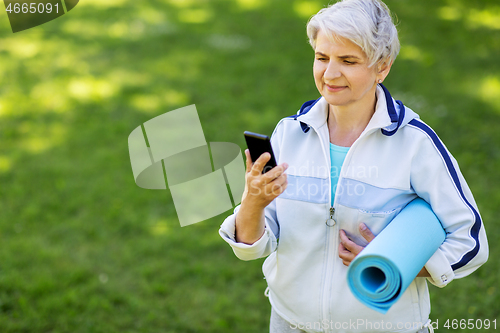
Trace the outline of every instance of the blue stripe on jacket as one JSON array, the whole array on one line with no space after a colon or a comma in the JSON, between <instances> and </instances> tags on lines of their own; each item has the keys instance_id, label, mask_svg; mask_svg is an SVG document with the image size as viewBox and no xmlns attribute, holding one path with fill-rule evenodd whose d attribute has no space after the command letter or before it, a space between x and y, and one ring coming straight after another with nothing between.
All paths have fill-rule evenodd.
<instances>
[{"instance_id":1,"label":"blue stripe on jacket","mask_svg":"<svg viewBox=\"0 0 500 333\"><path fill-rule=\"evenodd\" d=\"M461 260L451 266L454 271L466 265L476 256L480 249L479 234L482 222L479 213L467 199L463 191L457 172L447 151L435 132L428 126L422 122L416 119L412 119L408 124L423 131L432 141L445 162L448 171L461 197L472 212L475 220L470 233L475 242L475 246L461 258Z\"/></svg>"}]
</instances>

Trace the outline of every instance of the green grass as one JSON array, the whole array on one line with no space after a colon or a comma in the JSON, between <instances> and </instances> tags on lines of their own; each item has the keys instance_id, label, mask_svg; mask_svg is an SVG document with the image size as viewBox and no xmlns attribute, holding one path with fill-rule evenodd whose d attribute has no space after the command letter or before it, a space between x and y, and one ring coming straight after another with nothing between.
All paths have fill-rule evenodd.
<instances>
[{"instance_id":1,"label":"green grass","mask_svg":"<svg viewBox=\"0 0 500 333\"><path fill-rule=\"evenodd\" d=\"M270 134L280 118L293 114L304 101L318 97L312 77L312 51L306 42L305 27L310 10L327 1L257 0L174 1L84 0L68 14L42 26L12 35L6 14L0 14L0 242L0 332L104 332L266 332L270 307L263 293L266 285L261 272L262 260L240 262L216 232L226 214L185 228L180 228L169 191L143 190L134 184L126 140L133 129L153 117L185 105L196 104L207 141L228 141L244 146L242 131L249 130ZM431 287L432 319L443 323L449 318L500 319L498 226L500 170L500 7L495 1L435 0L407 1L387 0L387 4L398 15L402 51L385 83L395 97L403 101L436 130L456 158L473 192L485 223L490 245L490 261L472 275L441 289Z\"/></svg>"}]
</instances>

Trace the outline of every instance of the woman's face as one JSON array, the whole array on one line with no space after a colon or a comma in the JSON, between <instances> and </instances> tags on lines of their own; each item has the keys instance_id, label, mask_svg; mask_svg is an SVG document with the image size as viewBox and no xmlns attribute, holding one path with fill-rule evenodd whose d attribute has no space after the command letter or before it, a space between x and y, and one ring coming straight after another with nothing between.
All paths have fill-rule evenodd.
<instances>
[{"instance_id":1,"label":"woman's face","mask_svg":"<svg viewBox=\"0 0 500 333\"><path fill-rule=\"evenodd\" d=\"M375 65L369 68L369 62L365 53L360 47L349 40L341 37L335 38L333 43L321 30L317 34L315 53L315 59L313 69L315 82L318 90L328 103L334 106L363 105L374 102L377 79L384 79L377 71L379 66Z\"/></svg>"}]
</instances>

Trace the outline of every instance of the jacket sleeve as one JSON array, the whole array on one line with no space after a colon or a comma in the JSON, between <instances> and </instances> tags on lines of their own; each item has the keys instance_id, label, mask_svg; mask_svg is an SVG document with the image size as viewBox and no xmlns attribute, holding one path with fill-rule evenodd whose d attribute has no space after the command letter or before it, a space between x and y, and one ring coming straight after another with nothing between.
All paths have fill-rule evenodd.
<instances>
[{"instance_id":1,"label":"jacket sleeve","mask_svg":"<svg viewBox=\"0 0 500 333\"><path fill-rule=\"evenodd\" d=\"M413 120L410 124L424 135L420 136L417 152L413 157L411 169L411 184L417 195L428 202L439 219L446 233L446 239L425 266L432 277L427 279L433 284L442 288L455 278L461 278L470 274L488 260L488 245L484 226L476 204L471 192L455 160L431 128L419 120Z\"/></svg>"},{"instance_id":2,"label":"jacket sleeve","mask_svg":"<svg viewBox=\"0 0 500 333\"><path fill-rule=\"evenodd\" d=\"M238 258L246 261L256 259L267 256L276 250L277 246L278 231L278 227L275 221L275 200L265 208L265 230L261 238L251 245L237 242L235 238L235 226L236 216L239 210L240 206L236 207L233 214L226 218L219 230L220 236L232 247L233 251Z\"/></svg>"},{"instance_id":3,"label":"jacket sleeve","mask_svg":"<svg viewBox=\"0 0 500 333\"><path fill-rule=\"evenodd\" d=\"M277 219L276 208L276 200L273 200L265 209L265 230L261 238L251 245L237 242L235 238L236 220L240 205L236 207L233 214L226 218L220 228L219 233L222 238L232 247L233 251L238 258L246 261L266 257L277 249L279 236L279 223ZM279 123L271 138L271 142L274 154L279 165L279 155L280 149L279 135L276 135L279 125Z\"/></svg>"}]
</instances>

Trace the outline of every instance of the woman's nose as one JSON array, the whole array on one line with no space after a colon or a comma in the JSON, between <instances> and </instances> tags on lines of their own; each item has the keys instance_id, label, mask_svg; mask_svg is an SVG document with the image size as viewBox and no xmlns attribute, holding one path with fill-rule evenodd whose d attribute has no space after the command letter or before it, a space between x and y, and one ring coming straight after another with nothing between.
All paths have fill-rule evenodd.
<instances>
[{"instance_id":1,"label":"woman's nose","mask_svg":"<svg viewBox=\"0 0 500 333\"><path fill-rule=\"evenodd\" d=\"M335 63L334 62L330 62L324 74L324 77L326 81L334 80L335 79L341 77L340 67Z\"/></svg>"}]
</instances>

